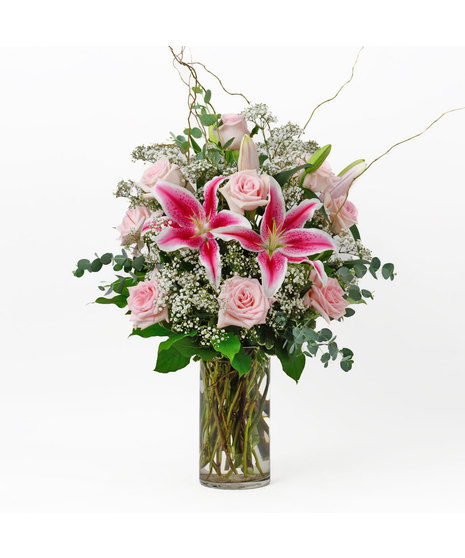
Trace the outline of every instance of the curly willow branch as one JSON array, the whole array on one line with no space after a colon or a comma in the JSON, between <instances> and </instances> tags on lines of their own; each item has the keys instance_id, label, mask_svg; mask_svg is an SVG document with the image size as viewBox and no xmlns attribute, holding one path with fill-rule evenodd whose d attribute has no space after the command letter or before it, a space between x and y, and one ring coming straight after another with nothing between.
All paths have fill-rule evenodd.
<instances>
[{"instance_id":1,"label":"curly willow branch","mask_svg":"<svg viewBox=\"0 0 465 558\"><path fill-rule=\"evenodd\" d=\"M423 131L416 134L410 137L400 141L394 144L390 147L383 153L371 161L362 172L359 173L352 181L348 188L343 202L339 208L333 220L332 225L342 209L346 202L348 198L349 192L356 179L357 179L367 171L374 163L378 161L385 156L396 147L402 144L412 140L424 134L435 124L442 118L446 115L453 112L464 110L465 106L451 109L443 113L430 123Z\"/></svg>"},{"instance_id":2,"label":"curly willow branch","mask_svg":"<svg viewBox=\"0 0 465 558\"><path fill-rule=\"evenodd\" d=\"M352 67L350 78L338 89L334 96L322 102L315 107L312 112L310 116L305 124L302 129L303 133L310 122L318 108L327 103L333 100L337 97L344 87L348 85L352 80L354 76L354 71L360 55L364 47L362 46L358 52L356 58Z\"/></svg>"},{"instance_id":3,"label":"curly willow branch","mask_svg":"<svg viewBox=\"0 0 465 558\"><path fill-rule=\"evenodd\" d=\"M228 94L232 96L239 96L243 97L246 102L250 105L250 101L248 99L244 94L240 93L231 92L226 89L223 84L221 79L215 74L206 67L203 63L194 61L189 62L193 65L198 65L202 67L205 71L211 75L217 80L224 91Z\"/></svg>"}]
</instances>

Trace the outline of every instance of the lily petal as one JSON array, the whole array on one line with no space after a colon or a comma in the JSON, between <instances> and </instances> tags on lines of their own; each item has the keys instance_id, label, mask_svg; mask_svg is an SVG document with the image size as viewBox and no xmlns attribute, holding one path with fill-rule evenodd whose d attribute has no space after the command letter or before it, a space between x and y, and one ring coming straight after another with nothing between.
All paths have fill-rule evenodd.
<instances>
[{"instance_id":1,"label":"lily petal","mask_svg":"<svg viewBox=\"0 0 465 558\"><path fill-rule=\"evenodd\" d=\"M269 176L270 190L269 202L266 208L261 224L260 232L263 239L267 240L269 235L269 231L278 230L284 223L286 213L284 200L281 187L275 179Z\"/></svg>"},{"instance_id":2,"label":"lily petal","mask_svg":"<svg viewBox=\"0 0 465 558\"><path fill-rule=\"evenodd\" d=\"M338 176L333 187L330 192L333 199L334 199L343 195L345 196L349 188L357 177L365 170L366 166L365 160L351 167L347 172L345 172L342 176Z\"/></svg>"},{"instance_id":3,"label":"lily petal","mask_svg":"<svg viewBox=\"0 0 465 558\"><path fill-rule=\"evenodd\" d=\"M192 227L194 218L205 220L205 213L204 209L194 195L182 187L162 180L159 180L151 189L151 191L164 210L164 213L176 223L183 227Z\"/></svg>"},{"instance_id":4,"label":"lily petal","mask_svg":"<svg viewBox=\"0 0 465 558\"><path fill-rule=\"evenodd\" d=\"M249 170L253 170L251 169L259 170L260 167L258 153L254 142L249 135L246 134L242 139L238 160L238 171Z\"/></svg>"},{"instance_id":5,"label":"lily petal","mask_svg":"<svg viewBox=\"0 0 465 558\"><path fill-rule=\"evenodd\" d=\"M204 190L204 199L205 197L204 205L207 221L208 221L215 215L217 210L218 200L216 193L219 186L225 179L227 177L215 177L206 184Z\"/></svg>"},{"instance_id":6,"label":"lily petal","mask_svg":"<svg viewBox=\"0 0 465 558\"><path fill-rule=\"evenodd\" d=\"M236 240L240 243L242 247L249 251L260 252L264 250L262 240L259 234L243 227L227 227L220 229L213 230L215 236L224 240Z\"/></svg>"},{"instance_id":7,"label":"lily petal","mask_svg":"<svg viewBox=\"0 0 465 558\"><path fill-rule=\"evenodd\" d=\"M165 229L157 236L155 240L159 247L165 251L169 252L183 248L199 249L204 242L204 238L197 235L195 229L191 227L189 228L170 227Z\"/></svg>"},{"instance_id":8,"label":"lily petal","mask_svg":"<svg viewBox=\"0 0 465 558\"><path fill-rule=\"evenodd\" d=\"M334 245L332 241L331 236L327 233L318 229L295 229L286 233L282 238L284 246L280 248L282 253L289 256L305 256L319 253L328 250L334 250Z\"/></svg>"},{"instance_id":9,"label":"lily petal","mask_svg":"<svg viewBox=\"0 0 465 558\"><path fill-rule=\"evenodd\" d=\"M208 278L213 285L218 286L221 276L221 264L219 247L215 239L209 234L200 248L200 259L205 267Z\"/></svg>"},{"instance_id":10,"label":"lily petal","mask_svg":"<svg viewBox=\"0 0 465 558\"><path fill-rule=\"evenodd\" d=\"M328 277L325 271L323 262L322 262L318 260L313 260L315 261L310 261L321 282L323 287L327 285L328 279Z\"/></svg>"},{"instance_id":11,"label":"lily petal","mask_svg":"<svg viewBox=\"0 0 465 558\"><path fill-rule=\"evenodd\" d=\"M322 203L317 199L309 199L303 201L296 207L290 210L286 215L283 226L283 230L288 230L301 228L306 222L308 220L312 218L315 211L321 207Z\"/></svg>"},{"instance_id":12,"label":"lily petal","mask_svg":"<svg viewBox=\"0 0 465 558\"><path fill-rule=\"evenodd\" d=\"M212 233L214 229L229 227L234 226L240 226L245 228L250 229L251 227L250 221L245 217L229 210L223 210L210 219L208 226Z\"/></svg>"},{"instance_id":13,"label":"lily petal","mask_svg":"<svg viewBox=\"0 0 465 558\"><path fill-rule=\"evenodd\" d=\"M270 256L267 251L263 251L258 256L258 261L260 266L262 277L262 283L265 294L268 297L272 297L280 287L282 285L287 269L287 260L286 256L278 251L276 251Z\"/></svg>"}]
</instances>

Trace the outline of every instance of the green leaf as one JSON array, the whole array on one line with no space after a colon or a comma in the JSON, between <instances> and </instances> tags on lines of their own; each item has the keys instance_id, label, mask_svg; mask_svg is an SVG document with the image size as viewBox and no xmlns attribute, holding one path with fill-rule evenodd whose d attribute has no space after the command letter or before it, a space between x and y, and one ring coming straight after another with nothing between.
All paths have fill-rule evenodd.
<instances>
[{"instance_id":1,"label":"green leaf","mask_svg":"<svg viewBox=\"0 0 465 558\"><path fill-rule=\"evenodd\" d=\"M353 279L354 276L348 268L343 266L337 271L337 275L346 283L350 283Z\"/></svg>"},{"instance_id":2,"label":"green leaf","mask_svg":"<svg viewBox=\"0 0 465 558\"><path fill-rule=\"evenodd\" d=\"M381 263L379 259L380 258L374 257L371 261L369 268L369 270L371 274L374 278L377 278L376 273L376 271L380 268L381 264Z\"/></svg>"},{"instance_id":3,"label":"green leaf","mask_svg":"<svg viewBox=\"0 0 465 558\"><path fill-rule=\"evenodd\" d=\"M308 164L304 164L293 168L291 169L284 170L272 176L277 181L280 186L283 186L289 179L290 178L300 170L307 169L311 168L313 166Z\"/></svg>"},{"instance_id":4,"label":"green leaf","mask_svg":"<svg viewBox=\"0 0 465 558\"><path fill-rule=\"evenodd\" d=\"M361 293L363 297L373 299L373 295L372 294L369 290L363 289L362 288Z\"/></svg>"},{"instance_id":5,"label":"green leaf","mask_svg":"<svg viewBox=\"0 0 465 558\"><path fill-rule=\"evenodd\" d=\"M79 278L83 276L84 274L84 270L82 269L77 269L73 272L74 276L75 276Z\"/></svg>"},{"instance_id":6,"label":"green leaf","mask_svg":"<svg viewBox=\"0 0 465 558\"><path fill-rule=\"evenodd\" d=\"M329 155L331 151L331 145L329 144L322 147L315 152L310 158L307 163L311 165L311 168L306 171L305 174L313 173L320 167Z\"/></svg>"},{"instance_id":7,"label":"green leaf","mask_svg":"<svg viewBox=\"0 0 465 558\"><path fill-rule=\"evenodd\" d=\"M344 174L352 168L357 165L365 161L364 159L360 159L353 162L343 169L338 175L338 176L342 176Z\"/></svg>"},{"instance_id":8,"label":"green leaf","mask_svg":"<svg viewBox=\"0 0 465 558\"><path fill-rule=\"evenodd\" d=\"M350 317L354 315L355 314L355 310L351 308L348 307L346 308L345 317Z\"/></svg>"},{"instance_id":9,"label":"green leaf","mask_svg":"<svg viewBox=\"0 0 465 558\"><path fill-rule=\"evenodd\" d=\"M326 364L330 360L331 356L329 352L327 352L322 355L320 359L322 363Z\"/></svg>"},{"instance_id":10,"label":"green leaf","mask_svg":"<svg viewBox=\"0 0 465 558\"><path fill-rule=\"evenodd\" d=\"M336 343L335 342L331 342L328 346L328 350L331 357L334 361L337 358L338 354L338 347Z\"/></svg>"},{"instance_id":11,"label":"green leaf","mask_svg":"<svg viewBox=\"0 0 465 558\"><path fill-rule=\"evenodd\" d=\"M355 274L358 278L362 278L367 272L367 269L365 265L359 262L356 262L353 267Z\"/></svg>"},{"instance_id":12,"label":"green leaf","mask_svg":"<svg viewBox=\"0 0 465 558\"><path fill-rule=\"evenodd\" d=\"M157 361L154 370L161 373L166 373L176 371L180 369L184 368L188 365L190 361L190 357L186 357L179 352L173 347L166 349L162 349L162 342L158 349Z\"/></svg>"},{"instance_id":13,"label":"green leaf","mask_svg":"<svg viewBox=\"0 0 465 558\"><path fill-rule=\"evenodd\" d=\"M102 264L107 265L111 263L113 256L111 253L106 253L102 255L100 259L102 263Z\"/></svg>"},{"instance_id":14,"label":"green leaf","mask_svg":"<svg viewBox=\"0 0 465 558\"><path fill-rule=\"evenodd\" d=\"M257 125L255 125L250 134L250 138L251 137L257 134L260 129L261 128Z\"/></svg>"},{"instance_id":15,"label":"green leaf","mask_svg":"<svg viewBox=\"0 0 465 558\"><path fill-rule=\"evenodd\" d=\"M325 341L329 341L332 337L333 335L331 331L327 328L323 328L319 333L319 340L325 342Z\"/></svg>"},{"instance_id":16,"label":"green leaf","mask_svg":"<svg viewBox=\"0 0 465 558\"><path fill-rule=\"evenodd\" d=\"M124 308L127 304L127 299L124 295L119 295L112 298L108 298L100 297L95 300L96 303L101 304L114 304L118 306L120 308Z\"/></svg>"},{"instance_id":17,"label":"green leaf","mask_svg":"<svg viewBox=\"0 0 465 558\"><path fill-rule=\"evenodd\" d=\"M349 229L355 241L357 241L361 239L360 234L358 228L356 224L354 224Z\"/></svg>"},{"instance_id":18,"label":"green leaf","mask_svg":"<svg viewBox=\"0 0 465 558\"><path fill-rule=\"evenodd\" d=\"M231 145L232 145L233 142L235 138L233 137L231 138L222 146L225 150Z\"/></svg>"},{"instance_id":19,"label":"green leaf","mask_svg":"<svg viewBox=\"0 0 465 558\"><path fill-rule=\"evenodd\" d=\"M387 263L383 265L382 270L382 275L384 279L388 279L393 277L394 267L395 266L391 263Z\"/></svg>"},{"instance_id":20,"label":"green leaf","mask_svg":"<svg viewBox=\"0 0 465 558\"><path fill-rule=\"evenodd\" d=\"M192 136L197 139L200 139L202 136L202 132L199 128L195 127L191 129L191 136Z\"/></svg>"},{"instance_id":21,"label":"green leaf","mask_svg":"<svg viewBox=\"0 0 465 558\"><path fill-rule=\"evenodd\" d=\"M361 295L359 287L356 285L350 285L348 289L348 294L349 298L353 301L360 301L361 299Z\"/></svg>"},{"instance_id":22,"label":"green leaf","mask_svg":"<svg viewBox=\"0 0 465 558\"><path fill-rule=\"evenodd\" d=\"M201 123L205 126L210 126L214 125L217 121L217 117L216 115L208 114L202 114L201 113L200 118Z\"/></svg>"},{"instance_id":23,"label":"green leaf","mask_svg":"<svg viewBox=\"0 0 465 558\"><path fill-rule=\"evenodd\" d=\"M173 346L176 350L186 357L191 357L195 355L199 357L203 360L211 360L214 358L219 356L217 352L212 348L198 345L192 337L197 332L193 332L193 334L191 333L187 336L175 342Z\"/></svg>"},{"instance_id":24,"label":"green leaf","mask_svg":"<svg viewBox=\"0 0 465 558\"><path fill-rule=\"evenodd\" d=\"M351 370L353 364L353 360L341 360L340 362L340 366L343 371L347 372Z\"/></svg>"},{"instance_id":25,"label":"green leaf","mask_svg":"<svg viewBox=\"0 0 465 558\"><path fill-rule=\"evenodd\" d=\"M77 268L80 270L86 270L90 271L91 267L91 262L87 259L80 259L77 264Z\"/></svg>"},{"instance_id":26,"label":"green leaf","mask_svg":"<svg viewBox=\"0 0 465 558\"><path fill-rule=\"evenodd\" d=\"M236 354L240 351L241 347L240 341L238 337L233 333L227 332L225 335L223 340L212 343L215 349L216 350L228 358L232 362Z\"/></svg>"},{"instance_id":27,"label":"green leaf","mask_svg":"<svg viewBox=\"0 0 465 558\"><path fill-rule=\"evenodd\" d=\"M145 338L153 337L158 336L172 336L172 331L163 326L161 323L156 323L142 330L137 328L133 330L130 336L139 336Z\"/></svg>"},{"instance_id":28,"label":"green leaf","mask_svg":"<svg viewBox=\"0 0 465 558\"><path fill-rule=\"evenodd\" d=\"M212 94L211 90L207 90L205 93L204 97L204 101L207 105L210 102Z\"/></svg>"},{"instance_id":29,"label":"green leaf","mask_svg":"<svg viewBox=\"0 0 465 558\"><path fill-rule=\"evenodd\" d=\"M132 267L137 271L141 271L144 265L145 261L145 257L143 255L136 257L132 262Z\"/></svg>"},{"instance_id":30,"label":"green leaf","mask_svg":"<svg viewBox=\"0 0 465 558\"><path fill-rule=\"evenodd\" d=\"M231 363L234 369L238 371L240 377L249 372L251 368L251 364L252 360L250 355L246 353L242 347L241 349L234 357Z\"/></svg>"},{"instance_id":31,"label":"green leaf","mask_svg":"<svg viewBox=\"0 0 465 558\"><path fill-rule=\"evenodd\" d=\"M304 369L305 365L305 356L302 352L296 355L294 354L291 355L283 349L276 347L276 353L281 363L283 370L286 374L297 382L298 382Z\"/></svg>"}]
</instances>

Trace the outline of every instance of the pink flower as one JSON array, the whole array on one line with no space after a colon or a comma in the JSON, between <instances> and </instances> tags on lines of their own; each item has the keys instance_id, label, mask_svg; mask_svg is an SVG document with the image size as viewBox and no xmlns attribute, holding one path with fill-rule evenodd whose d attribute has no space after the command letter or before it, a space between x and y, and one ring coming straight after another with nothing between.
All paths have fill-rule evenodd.
<instances>
[{"instance_id":1,"label":"pink flower","mask_svg":"<svg viewBox=\"0 0 465 558\"><path fill-rule=\"evenodd\" d=\"M260 166L258 154L255 144L249 135L245 134L243 137L240 148L238 160L238 171L251 170L259 170Z\"/></svg>"},{"instance_id":2,"label":"pink flower","mask_svg":"<svg viewBox=\"0 0 465 558\"><path fill-rule=\"evenodd\" d=\"M328 162L326 160L317 170L306 175L302 185L303 187L311 190L316 193L325 192L332 189L337 179ZM301 159L297 159L297 162L300 166L307 163ZM299 179L303 176L305 169L303 169L298 173Z\"/></svg>"},{"instance_id":3,"label":"pink flower","mask_svg":"<svg viewBox=\"0 0 465 558\"><path fill-rule=\"evenodd\" d=\"M220 305L217 327L222 328L231 325L249 329L253 325L265 323L267 313L274 300L266 297L262 287L257 279L252 279L235 276L225 281L218 297Z\"/></svg>"},{"instance_id":4,"label":"pink flower","mask_svg":"<svg viewBox=\"0 0 465 558\"><path fill-rule=\"evenodd\" d=\"M172 224L169 218L165 216L161 210L157 210L151 214L150 218L146 220L141 230L141 236L144 237L149 231L155 234L159 234L164 228Z\"/></svg>"},{"instance_id":5,"label":"pink flower","mask_svg":"<svg viewBox=\"0 0 465 558\"><path fill-rule=\"evenodd\" d=\"M185 187L186 183L181 171L177 165L173 164L166 158L163 158L146 168L139 182L139 185L146 193L143 198L150 199L154 198L151 188L156 184L158 180L162 179L174 184Z\"/></svg>"},{"instance_id":6,"label":"pink flower","mask_svg":"<svg viewBox=\"0 0 465 558\"><path fill-rule=\"evenodd\" d=\"M169 321L168 314L168 308L166 304L160 304L160 291L157 279L153 278L149 281L139 282L135 287L128 287L129 295L127 300L129 309L131 311L130 320L133 324L134 328L144 329L154 324L164 320Z\"/></svg>"},{"instance_id":7,"label":"pink flower","mask_svg":"<svg viewBox=\"0 0 465 558\"><path fill-rule=\"evenodd\" d=\"M307 256L335 249L329 234L318 229L303 228L306 221L312 217L315 210L322 206L318 199L305 200L286 213L284 200L281 188L274 178L270 177L270 198L260 225L260 233L240 227L234 227L224 231L218 231L217 236L228 239L232 238L238 240L245 249L257 252L265 295L271 297L280 287L286 274L288 261L292 263L311 263ZM319 262L318 269L322 267Z\"/></svg>"},{"instance_id":8,"label":"pink flower","mask_svg":"<svg viewBox=\"0 0 465 558\"><path fill-rule=\"evenodd\" d=\"M331 190L330 189L331 196L335 199L341 196L345 196L348 190L357 177L365 170L366 164L364 160L360 160L357 162L352 163L348 170L341 172L339 176L337 176L333 186Z\"/></svg>"},{"instance_id":9,"label":"pink flower","mask_svg":"<svg viewBox=\"0 0 465 558\"><path fill-rule=\"evenodd\" d=\"M339 234L344 230L348 230L353 225L357 223L358 211L354 204L348 200L345 200L345 195L342 195L334 200L329 193L326 193L324 203L327 212L335 232Z\"/></svg>"},{"instance_id":10,"label":"pink flower","mask_svg":"<svg viewBox=\"0 0 465 558\"><path fill-rule=\"evenodd\" d=\"M206 268L208 278L214 285L218 285L221 277L221 265L219 247L214 237L219 233L238 226L244 229L251 226L248 220L244 217L227 210L217 212L218 199L216 194L218 187L225 178L217 176L205 185L205 199L203 207L193 195L185 189L173 184L160 180L152 187L151 191L162 207L165 214L172 221L172 225L162 231L155 240L162 250L169 252L183 248L195 249L200 251L200 260Z\"/></svg>"},{"instance_id":11,"label":"pink flower","mask_svg":"<svg viewBox=\"0 0 465 558\"><path fill-rule=\"evenodd\" d=\"M139 206L127 211L121 224L116 227L120 234L121 245L128 245L136 243L140 240L141 232L146 219L150 217L151 213L149 209L143 206Z\"/></svg>"},{"instance_id":12,"label":"pink flower","mask_svg":"<svg viewBox=\"0 0 465 558\"><path fill-rule=\"evenodd\" d=\"M221 118L223 123L217 130L221 145L227 143L230 139L234 138L233 143L227 148L230 150L238 150L240 147L242 139L245 134L250 135L245 119L242 115L230 113L222 114Z\"/></svg>"},{"instance_id":13,"label":"pink flower","mask_svg":"<svg viewBox=\"0 0 465 558\"><path fill-rule=\"evenodd\" d=\"M345 309L349 302L343 298L344 292L336 278L328 278L326 286L324 286L316 273L313 270L310 276L310 280L314 282L311 289L304 295L303 299L305 303L312 307L329 323L331 318L338 319L345 314Z\"/></svg>"},{"instance_id":14,"label":"pink flower","mask_svg":"<svg viewBox=\"0 0 465 558\"><path fill-rule=\"evenodd\" d=\"M256 170L242 170L230 176L226 185L219 189L227 201L230 209L236 213L244 214L244 211L250 211L255 209L268 203L267 199L269 191L269 179L268 175L259 175Z\"/></svg>"}]
</instances>

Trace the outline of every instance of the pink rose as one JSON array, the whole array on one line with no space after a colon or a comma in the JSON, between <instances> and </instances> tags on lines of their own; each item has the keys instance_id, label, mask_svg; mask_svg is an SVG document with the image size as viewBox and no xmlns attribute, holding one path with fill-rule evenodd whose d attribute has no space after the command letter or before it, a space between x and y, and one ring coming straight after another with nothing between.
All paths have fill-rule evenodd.
<instances>
[{"instance_id":1,"label":"pink rose","mask_svg":"<svg viewBox=\"0 0 465 558\"><path fill-rule=\"evenodd\" d=\"M321 281L315 271L311 271L310 278L313 283L312 288L304 295L303 299L305 303L312 307L329 323L330 318L338 319L345 314L345 309L348 304L347 300L343 298L345 293L339 284L338 280L334 278L328 278L326 286L323 286Z\"/></svg>"},{"instance_id":2,"label":"pink rose","mask_svg":"<svg viewBox=\"0 0 465 558\"><path fill-rule=\"evenodd\" d=\"M259 175L256 170L243 170L231 175L226 185L219 189L227 201L230 209L235 212L243 215L245 211L253 210L260 206L265 206L268 202L267 198L269 193L269 179L268 175Z\"/></svg>"},{"instance_id":3,"label":"pink rose","mask_svg":"<svg viewBox=\"0 0 465 558\"><path fill-rule=\"evenodd\" d=\"M142 228L147 218L149 218L151 214L150 210L147 207L139 206L127 211L121 224L116 227L120 234L121 245L130 245L138 242L140 238Z\"/></svg>"},{"instance_id":4,"label":"pink rose","mask_svg":"<svg viewBox=\"0 0 465 558\"><path fill-rule=\"evenodd\" d=\"M303 187L311 190L316 193L325 192L333 187L336 181L337 177L332 170L328 162L326 160L317 170L306 175L302 185ZM297 158L297 164L301 165L306 164L306 161ZM299 180L304 175L305 169L298 172ZM311 157L309 156L307 160Z\"/></svg>"},{"instance_id":5,"label":"pink rose","mask_svg":"<svg viewBox=\"0 0 465 558\"><path fill-rule=\"evenodd\" d=\"M348 200L346 200L344 204L345 196L343 195L334 199L333 199L329 193L326 193L324 203L325 207L334 229L338 234L344 230L348 230L353 225L357 223L358 213L357 209L353 203Z\"/></svg>"},{"instance_id":6,"label":"pink rose","mask_svg":"<svg viewBox=\"0 0 465 558\"><path fill-rule=\"evenodd\" d=\"M162 179L179 186L185 186L186 182L181 171L177 165L173 164L166 158L161 158L153 164L146 168L139 182L139 186L147 193L144 196L145 199L155 199L150 189L156 184L159 179Z\"/></svg>"},{"instance_id":7,"label":"pink rose","mask_svg":"<svg viewBox=\"0 0 465 558\"><path fill-rule=\"evenodd\" d=\"M164 320L169 321L168 314L168 306L161 299L160 291L157 279L153 278L149 281L139 282L135 287L128 287L129 295L127 300L129 309L131 311L130 320L135 328L145 329L149 326Z\"/></svg>"},{"instance_id":8,"label":"pink rose","mask_svg":"<svg viewBox=\"0 0 465 558\"><path fill-rule=\"evenodd\" d=\"M221 328L232 325L248 329L254 325L265 323L266 316L269 309L274 300L265 296L262 286L258 280L235 276L225 281L218 297L220 305L217 327Z\"/></svg>"},{"instance_id":9,"label":"pink rose","mask_svg":"<svg viewBox=\"0 0 465 558\"><path fill-rule=\"evenodd\" d=\"M243 136L247 134L250 135L245 118L241 115L230 113L221 115L221 117L223 124L218 129L218 134L220 142L223 145L233 138L234 140L227 150L239 150Z\"/></svg>"}]
</instances>

